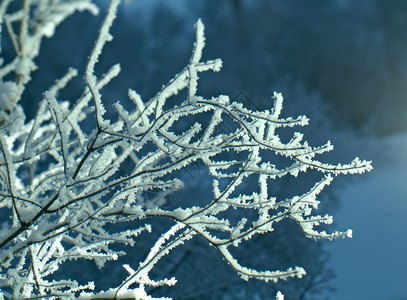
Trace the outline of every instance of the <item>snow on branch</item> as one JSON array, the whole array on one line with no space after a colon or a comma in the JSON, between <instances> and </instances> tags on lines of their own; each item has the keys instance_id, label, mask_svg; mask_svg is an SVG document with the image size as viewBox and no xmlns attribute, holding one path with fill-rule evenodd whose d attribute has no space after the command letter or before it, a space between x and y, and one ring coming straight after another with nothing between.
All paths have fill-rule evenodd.
<instances>
[{"instance_id":1,"label":"snow on branch","mask_svg":"<svg viewBox=\"0 0 407 300\"><path fill-rule=\"evenodd\" d=\"M89 0L72 0L68 1L58 0L53 1L47 0L40 1L28 0L24 0L21 9L15 11L11 11L10 4L13 1L5 0L0 4L0 33L4 34L3 24L4 24L15 51L16 57L10 62L5 62L1 59L0 82L0 124L8 119L8 116L18 103L24 91L27 84L31 79L31 73L37 69L34 59L40 54L41 42L44 37L51 38L54 34L56 27L72 14L78 11L88 11L96 15L99 11L98 7ZM16 77L16 81L6 80L6 76L14 73ZM18 33L14 32L16 27L20 27Z\"/></svg>"},{"instance_id":2,"label":"snow on branch","mask_svg":"<svg viewBox=\"0 0 407 300\"><path fill-rule=\"evenodd\" d=\"M284 100L280 93L273 93L274 107L263 111L253 111L223 95L206 99L198 94L198 74L207 71L218 72L223 64L220 59L201 61L205 44L204 27L200 19L196 24L196 40L189 64L146 103L132 88L128 95L134 106L128 111L119 103L113 104L118 116L116 121L106 119L103 101L101 91L121 70L117 63L102 76L96 76L94 70L106 42L112 39L110 31L120 0L111 1L85 71L86 88L73 105L58 99L58 94L78 72L72 68L44 93L35 118L26 124L19 102L30 75L35 68L34 59L38 54L41 38L52 36L55 27L76 10L88 10L97 14L98 8L89 1L26 1L20 11L8 12L9 1L3 1L0 7L0 20L7 30L16 51L16 58L0 68L0 210L8 212L10 219L5 219L0 235L0 297L19 298L126 298L147 299L146 286L175 285L176 278L154 280L148 276L158 261L165 259L168 253L193 238L203 238L223 256L225 260L244 280L253 279L268 281L304 276L307 272L302 267L293 266L285 270L257 270L243 266L230 251L233 247L244 247L244 242L259 234L273 232L277 223L286 219L294 220L307 237L329 239L351 236L351 231L329 233L315 229L319 224L332 224L332 217L312 214L319 204L318 195L339 174L360 174L372 169L370 161L356 159L347 164L331 164L320 161L315 157L332 149L331 143L318 147L311 147L297 131L287 143L278 138L278 130L285 127L305 126L309 122L305 116L280 118ZM152 226L146 222L152 218L165 218L175 223L156 240L143 260L137 266L123 265L129 274L120 285L107 291L93 292L94 283L80 285L74 279L56 280L52 276L66 261L82 259L94 261L98 268L126 253L110 245L119 244L134 246L139 235L152 232ZM182 178L177 178L177 171L187 168L197 161L202 162L212 177L213 198L174 209L165 209L162 205L170 194L183 187ZM271 194L269 186L275 179L286 176L297 176L311 169L320 172L322 179L302 195L281 199ZM183 90L187 90L187 98L169 108L169 99ZM241 186L250 177L256 177L258 185L242 193ZM269 161L270 155L285 159L289 163L281 168ZM88 118L96 119L96 127L91 131L85 129L83 121ZM233 129L225 130L223 123L226 118L235 124ZM13 71L17 75L15 81L4 81L5 76ZM18 35L13 30L12 23L20 23L22 30ZM148 200L144 194L153 190L157 197ZM120 231L111 231L111 224L122 224ZM125 224L141 224L134 228ZM196 120L193 124L184 120Z\"/></svg>"}]
</instances>

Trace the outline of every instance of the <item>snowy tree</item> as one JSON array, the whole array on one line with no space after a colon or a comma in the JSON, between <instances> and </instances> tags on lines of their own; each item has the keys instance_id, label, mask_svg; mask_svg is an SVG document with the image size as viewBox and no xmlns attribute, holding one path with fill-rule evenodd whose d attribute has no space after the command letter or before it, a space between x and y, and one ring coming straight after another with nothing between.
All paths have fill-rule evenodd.
<instances>
[{"instance_id":1,"label":"snowy tree","mask_svg":"<svg viewBox=\"0 0 407 300\"><path fill-rule=\"evenodd\" d=\"M204 27L199 19L195 25L196 38L189 64L147 102L135 91L129 88L128 95L134 106L128 109L118 102L112 105L117 117L108 119L105 104L112 102L102 96L102 89L120 73L120 65L116 64L98 76L95 67L106 43L112 40L111 29L120 0L111 1L84 74L86 86L81 96L71 102L59 100L59 94L79 72L71 68L44 93L34 120L27 121L20 103L32 72L37 68L34 60L39 54L42 37L52 37L57 25L76 11L88 10L96 15L99 7L87 0L54 1L24 0L21 8L12 7L11 1L3 0L0 7L0 18L15 51L14 60L1 60L0 105L0 210L3 217L0 238L0 296L8 298L119 298L153 299L148 294L148 288L175 285L176 278L150 278L152 269L173 250L194 238L200 238L209 243L244 280L255 279L269 282L306 275L306 270L297 265L283 270L258 270L244 266L233 255L233 248L241 247L256 235L273 232L277 223L287 219L293 220L308 238L331 240L340 237L351 237L351 231L329 233L316 229L318 225L332 223L332 216L312 214L319 204L317 196L337 175L361 173L371 170L371 162L356 158L348 164L331 164L317 160L316 156L334 149L331 143L312 148L303 138L303 134L295 131L286 142L277 132L309 124L305 116L284 118L280 116L284 99L280 93L273 93L271 108L263 111L251 110L223 95L207 99L198 95L199 72L220 71L222 64L220 59L202 61L202 52L205 46ZM52 276L69 260L92 260L99 268L125 254L117 244L133 246L154 229L152 219L167 219L173 223L150 246L148 252L138 265L122 265L129 275L119 285L106 291L96 290L93 281L82 285L73 278L58 279ZM183 187L179 172L198 162L205 166L212 181L212 198L203 203L184 198L181 206L168 208L165 204L170 195ZM321 178L303 195L279 198L272 194L272 182L285 176L297 176L312 169L321 174ZM285 159L283 166L272 161L273 156ZM250 194L241 188L248 182L252 184ZM154 198L145 195L153 192Z\"/></svg>"}]
</instances>

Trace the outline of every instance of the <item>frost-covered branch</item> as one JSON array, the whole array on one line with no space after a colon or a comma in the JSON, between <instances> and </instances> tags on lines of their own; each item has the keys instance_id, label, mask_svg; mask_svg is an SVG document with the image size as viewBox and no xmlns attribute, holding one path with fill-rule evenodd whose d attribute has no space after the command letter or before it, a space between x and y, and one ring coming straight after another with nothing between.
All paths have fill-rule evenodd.
<instances>
[{"instance_id":1,"label":"frost-covered branch","mask_svg":"<svg viewBox=\"0 0 407 300\"><path fill-rule=\"evenodd\" d=\"M332 224L332 217L312 214L319 204L317 196L339 174L362 173L371 169L371 163L357 158L348 164L331 164L321 162L315 157L333 149L330 143L312 148L297 131L287 143L279 139L278 129L308 125L306 116L280 118L284 100L280 93L273 93L271 110L253 111L223 95L206 99L197 94L199 73L220 70L222 63L219 59L201 61L205 44L204 27L200 19L196 24L196 41L189 64L148 101L129 88L129 98L135 105L128 111L119 102L113 105L118 117L115 122L106 118L104 101L101 91L121 71L118 63L99 77L95 73L95 66L106 42L113 39L109 32L120 1L112 0L85 72L86 89L74 105L58 100L58 94L78 72L72 68L44 93L36 117L26 124L23 110L18 103L31 72L35 69L33 60L38 54L41 37L53 35L55 26L76 10L86 9L96 13L98 8L88 1L25 1L22 10L8 13L6 0L0 7L1 21L6 24L17 54L16 59L0 69L0 108L4 113L0 130L0 210L11 213L0 234L0 295L18 298L53 297L110 298L134 297L138 299L147 297L145 286L175 285L176 278L152 280L148 275L158 261L165 258L168 253L193 238L201 237L217 250L242 278L269 281L303 276L307 273L302 267L294 266L285 270L257 270L243 266L233 255L232 247L244 247L244 242L259 234L273 232L276 224L286 219L294 220L307 237L331 239L351 236L351 231L328 233L315 229L319 224ZM152 232L152 226L145 222L151 218L166 218L174 222L173 226L161 235L138 266L123 265L129 274L119 286L93 294L94 283L80 285L74 279L56 280L51 275L68 260L86 259L94 261L98 267L125 254L111 244L135 245L138 235ZM199 161L204 164L212 178L213 198L208 201L196 202L174 209L161 207L168 195L183 187L183 182L175 174ZM296 176L311 169L323 174L321 179L303 195L280 199L272 195L269 185L276 179L286 176ZM168 100L185 89L188 97L170 107ZM250 193L242 192L241 185L250 178L257 181ZM270 155L286 160L287 164L280 167L269 160ZM12 71L18 76L15 82L1 80ZM95 120L96 125L90 132L85 124L87 119ZM18 38L11 25L16 22L21 24ZM153 191L158 195L155 199L147 199L144 194ZM231 130L223 126L226 119L235 124ZM110 229L116 223L123 223L118 232ZM27 22L34 22L32 27L27 26Z\"/></svg>"},{"instance_id":2,"label":"frost-covered branch","mask_svg":"<svg viewBox=\"0 0 407 300\"><path fill-rule=\"evenodd\" d=\"M7 120L8 116L20 100L26 85L31 79L31 73L37 69L34 59L40 54L41 42L44 37L51 38L54 34L56 27L71 15L77 11L88 11L97 15L99 11L98 7L89 0L72 0L68 1L58 0L24 0L21 9L12 12L9 4L13 1L5 0L1 2L0 11L0 31L4 36L3 24L5 24L9 38L11 39L16 55L13 61L7 62L1 57L0 64L1 68L0 73L0 123L4 123ZM16 75L14 80L5 79L10 74ZM19 28L18 33L14 28Z\"/></svg>"}]
</instances>

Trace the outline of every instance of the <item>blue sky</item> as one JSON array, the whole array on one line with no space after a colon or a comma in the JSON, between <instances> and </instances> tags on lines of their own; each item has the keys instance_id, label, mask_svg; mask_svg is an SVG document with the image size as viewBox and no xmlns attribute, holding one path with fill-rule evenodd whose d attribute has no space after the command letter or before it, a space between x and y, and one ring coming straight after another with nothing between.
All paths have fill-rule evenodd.
<instances>
[{"instance_id":1,"label":"blue sky","mask_svg":"<svg viewBox=\"0 0 407 300\"><path fill-rule=\"evenodd\" d=\"M406 285L407 281L407 220L406 216L407 208L407 185L406 181L407 173L407 133L389 136L379 139L377 145L378 149L388 153L387 157L376 157L376 167L371 173L363 176L356 182L348 185L337 191L340 195L341 207L334 213L334 222L341 229L352 228L354 232L352 240L339 240L327 245L326 249L331 253L331 263L338 277L332 283L337 289L337 293L332 294L330 299L335 300L369 299L374 300L390 300L407 299Z\"/></svg>"}]
</instances>

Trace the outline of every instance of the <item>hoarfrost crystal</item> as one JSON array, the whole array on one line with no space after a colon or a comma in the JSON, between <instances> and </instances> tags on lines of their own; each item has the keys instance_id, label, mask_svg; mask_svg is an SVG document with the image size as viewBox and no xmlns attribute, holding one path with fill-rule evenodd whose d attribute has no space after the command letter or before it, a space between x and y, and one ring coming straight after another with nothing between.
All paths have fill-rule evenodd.
<instances>
[{"instance_id":1,"label":"hoarfrost crystal","mask_svg":"<svg viewBox=\"0 0 407 300\"><path fill-rule=\"evenodd\" d=\"M144 101L136 91L129 89L128 95L135 105L128 111L119 102L114 105L118 118L115 122L105 117L105 99L100 91L120 72L120 65L114 65L99 77L93 71L106 43L113 39L109 32L120 1L112 0L85 72L86 88L73 106L58 99L58 94L78 72L71 68L45 92L34 119L26 123L19 101L32 72L36 67L33 61L39 52L42 37L52 37L56 26L76 10L88 10L96 14L99 10L89 0L58 1L25 1L20 11L8 12L9 1L4 0L0 7L0 21L7 26L17 57L0 68L0 209L11 217L3 226L0 243L0 297L10 298L77 297L84 299L97 298L124 298L149 299L145 287L177 284L175 278L151 279L149 275L155 264L173 250L196 236L203 237L244 280L255 279L274 282L291 277L303 277L307 271L297 265L283 270L257 270L243 266L230 252L232 247L244 247L244 242L257 234L273 232L276 223L293 218L307 237L331 239L339 237L351 237L351 231L328 233L315 229L320 223L332 223L331 216L317 216L312 214L319 204L317 196L338 174L361 173L371 170L371 163L357 158L349 164L334 165L318 161L315 156L333 149L330 143L317 147L310 147L301 133L295 132L287 144L278 137L278 128L308 125L306 116L280 118L284 96L274 92L274 107L264 111L253 111L223 95L206 99L197 94L199 73L210 71L218 72L223 64L219 59L202 61L202 52L205 45L204 26L200 19L196 24L196 40L189 64L148 101ZM81 285L73 279L53 279L52 275L68 260L88 259L95 262L99 268L125 254L111 244L135 245L138 235L152 233L152 225L145 223L152 218L166 218L175 223L153 243L146 257L137 265L123 265L128 274L121 284L106 291L93 292L94 282ZM182 178L176 178L177 172L198 161L205 165L213 181L213 198L203 204L196 203L170 210L160 206L166 197L183 186ZM324 173L321 179L304 195L281 199L269 194L273 179L285 176L296 176L311 169ZM248 178L257 177L256 191L241 194L239 188ZM280 168L269 162L264 153L288 159L290 165ZM109 230L109 224L119 223L128 224L132 219L145 224L122 229L118 232ZM170 108L168 99L186 89L186 99ZM95 128L90 132L84 128L83 121L88 118L95 121ZM180 131L173 129L188 119L195 119L194 123ZM219 131L225 119L233 121L234 129ZM142 193L154 191L158 196L149 200ZM17 75L14 82L6 81L5 77L13 72ZM21 28L18 36L13 30L15 24ZM276 299L284 299L280 292Z\"/></svg>"}]
</instances>

